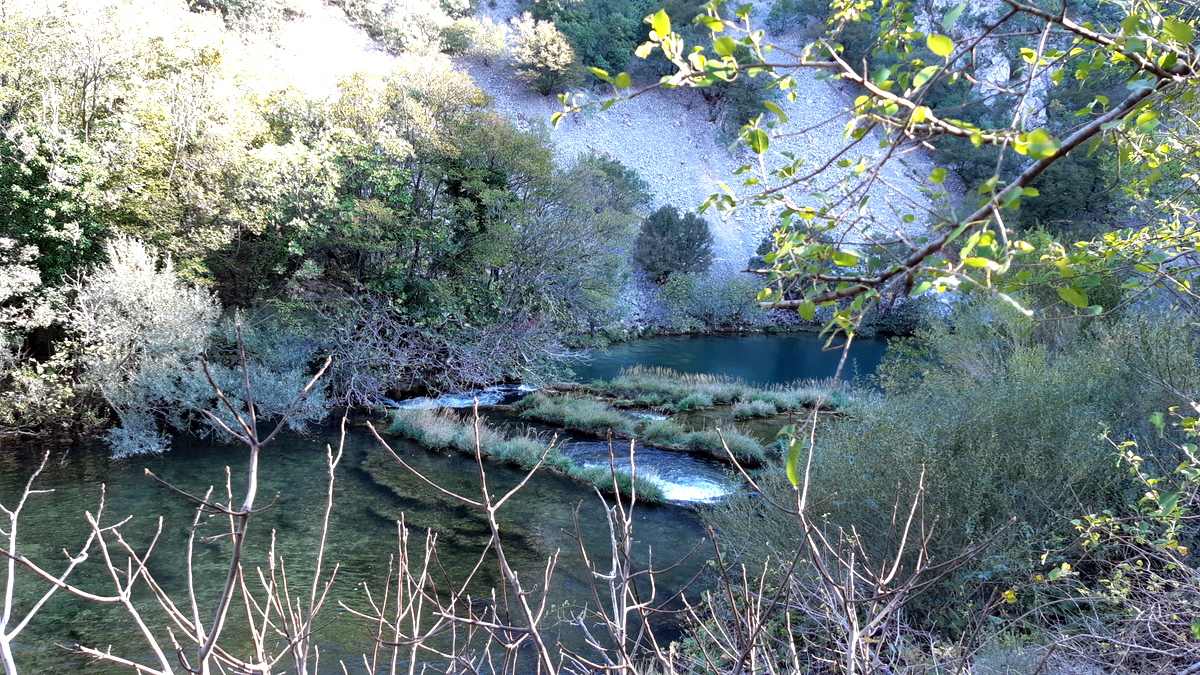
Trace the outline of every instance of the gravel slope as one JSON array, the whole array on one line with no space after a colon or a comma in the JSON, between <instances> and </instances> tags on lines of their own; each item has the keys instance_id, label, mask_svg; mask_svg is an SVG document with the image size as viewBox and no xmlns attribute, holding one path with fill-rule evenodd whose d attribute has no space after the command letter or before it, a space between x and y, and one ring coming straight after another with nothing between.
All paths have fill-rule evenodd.
<instances>
[{"instance_id":1,"label":"gravel slope","mask_svg":"<svg viewBox=\"0 0 1200 675\"><path fill-rule=\"evenodd\" d=\"M695 209L708 195L720 191L720 181L737 188L738 180L731 171L753 161L753 155L741 147L727 147L718 142L718 129L710 119L711 107L694 90L654 91L608 109L566 118L550 135L559 159L569 160L590 150L606 153L633 168L650 184L655 206L669 204L685 210ZM805 166L815 168L843 147L842 132L846 119L842 114L851 99L831 83L816 79L812 71L795 72L800 94L796 104L782 104L790 118L777 129L782 137L773 142L767 164L774 167L785 162L777 153L783 150L807 159ZM867 213L879 222L873 229L887 234L901 228L909 236L922 230L919 210L932 206L918 188L934 165L922 154L913 153L886 166L868 201ZM497 110L519 124L545 124L560 106L555 97L541 97L513 78L506 63L495 63L490 67L463 59L459 63L493 99ZM762 237L777 219L776 214L751 205L723 217L711 212L718 274L744 268ZM515 14L516 0L505 0L482 12L499 22ZM807 187L814 192L831 187L847 171L834 168ZM786 49L804 44L803 34L772 35L768 39ZM872 156L879 152L878 143L867 140L855 152ZM902 213L918 211L915 224L903 224Z\"/></svg>"},{"instance_id":2,"label":"gravel slope","mask_svg":"<svg viewBox=\"0 0 1200 675\"><path fill-rule=\"evenodd\" d=\"M739 179L731 173L738 166L753 162L753 155L739 146L722 145L710 106L694 89L651 92L608 109L569 117L549 134L559 161L567 162L588 151L604 152L636 170L650 186L654 206L670 204L682 210L694 210L724 182L738 190ZM383 75L396 66L397 58L380 50L364 32L349 23L341 11L318 0L294 0L302 14L277 33L279 74L311 96L334 95L338 81L356 71ZM842 131L851 94L807 71L795 73L800 97L795 104L781 103L790 118L780 126L767 159L768 167L784 162L778 153L785 151L806 159L805 167L816 168L844 146ZM859 216L872 220L871 230L889 237L898 230L907 235L919 234L925 225L922 210L934 207L920 190L933 165L924 153L910 153L886 166ZM493 100L496 110L520 126L545 125L560 106L555 97L541 97L513 78L503 59L488 66L462 58L457 62ZM731 214L706 214L713 226L715 257L714 274L725 275L744 269L762 237L777 220L777 213L747 204ZM633 279L622 300L643 321L662 312L652 286L643 279ZM817 193L835 184L847 170L834 167L792 193L801 204L817 205L817 197L804 199L804 192ZM481 9L495 21L505 21L515 13L516 0L499 0L494 7ZM805 43L804 34L770 35L769 40L789 50ZM867 139L856 148L854 157L879 154L877 139ZM904 212L918 215L911 225L902 222Z\"/></svg>"}]
</instances>

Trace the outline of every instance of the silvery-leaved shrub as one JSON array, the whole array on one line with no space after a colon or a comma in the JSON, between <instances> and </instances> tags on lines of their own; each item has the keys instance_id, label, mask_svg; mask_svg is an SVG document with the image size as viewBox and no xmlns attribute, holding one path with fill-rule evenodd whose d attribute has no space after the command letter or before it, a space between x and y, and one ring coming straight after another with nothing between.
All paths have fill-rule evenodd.
<instances>
[{"instance_id":1,"label":"silvery-leaved shrub","mask_svg":"<svg viewBox=\"0 0 1200 675\"><path fill-rule=\"evenodd\" d=\"M510 20L514 37L510 53L517 75L542 95L546 95L569 80L576 60L574 50L553 22L537 20L527 12Z\"/></svg>"},{"instance_id":2,"label":"silvery-leaved shrub","mask_svg":"<svg viewBox=\"0 0 1200 675\"><path fill-rule=\"evenodd\" d=\"M74 285L75 297L70 310L70 326L79 337L82 369L81 385L93 390L111 407L121 424L107 435L115 456L165 450L166 438L159 433L156 421L161 420L177 428L185 428L201 407L206 405L211 394L198 367L220 315L220 305L212 293L179 281L170 257L160 257L155 251L135 239L121 237L107 244L107 262Z\"/></svg>"},{"instance_id":3,"label":"silvery-leaved shrub","mask_svg":"<svg viewBox=\"0 0 1200 675\"><path fill-rule=\"evenodd\" d=\"M324 381L301 399L299 394L312 377L312 364L323 359L322 343L310 335L281 325L271 316L246 316L240 315L223 322L209 348L209 373L234 407L244 411L246 407L244 377L237 348L239 336L238 325L246 359L246 370L254 396L256 414L259 419L286 417L288 428L302 432L307 425L323 420L330 404ZM237 423L228 410L214 401L210 410L233 429ZM206 419L206 424L196 430L202 433L221 430Z\"/></svg>"}]
</instances>

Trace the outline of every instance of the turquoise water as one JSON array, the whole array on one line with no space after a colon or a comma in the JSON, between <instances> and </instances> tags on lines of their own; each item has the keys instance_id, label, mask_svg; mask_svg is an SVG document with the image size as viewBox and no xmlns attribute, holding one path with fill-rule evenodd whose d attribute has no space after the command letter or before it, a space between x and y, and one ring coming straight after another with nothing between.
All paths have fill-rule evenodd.
<instances>
[{"instance_id":1,"label":"turquoise water","mask_svg":"<svg viewBox=\"0 0 1200 675\"><path fill-rule=\"evenodd\" d=\"M840 349L824 349L824 339L812 333L788 333L784 334L758 334L735 336L692 336L652 338L627 342L591 354L589 359L574 368L576 378L582 382L612 378L623 368L633 365L658 366L691 373L716 373L740 378L755 384L780 384L802 379L826 378L834 375L841 353ZM851 347L843 375L847 379L861 378L874 372L882 359L886 343L880 340L857 339Z\"/></svg>"},{"instance_id":2,"label":"turquoise water","mask_svg":"<svg viewBox=\"0 0 1200 675\"><path fill-rule=\"evenodd\" d=\"M327 559L342 564L317 637L325 664L354 658L371 643L367 627L337 606L339 599L354 607L364 608L363 582L381 590L390 555L396 551L398 519L402 511L417 543L423 541L427 527L439 535L439 561L452 579L470 569L490 537L485 520L398 467L362 429L348 436L346 452L337 473L336 499ZM212 482L223 486L225 466L230 464L236 491L245 454L241 449L179 440L173 450L163 456L118 461L105 458L101 453L79 451L53 458L39 485L55 492L35 497L22 521L21 552L55 570L60 567L61 548L77 546L86 530L83 512L95 510L101 484L107 485L107 521L135 514L123 531L132 544L144 545L154 531L157 514L163 517L164 531L149 563L155 575L181 602L186 602L184 568L186 538L193 512L187 501L142 474L145 467L189 492L202 494ZM251 522L247 559L253 567L264 562L272 531L296 588L306 589L313 560L310 546L318 538L326 486L324 444L337 442L334 430L322 430L308 436L284 435L264 454L259 504L272 504ZM539 575L547 557L559 551L561 558L552 596L555 604L578 602L590 597L585 574L580 576L573 518L578 507L586 544L595 554L605 551L603 515L597 498L554 476L539 475L500 513L508 554L515 567L529 575ZM112 646L116 654L147 659L151 655L120 607L83 602L60 592L22 635L17 658L25 672L72 671L86 663L62 645ZM695 513L679 507L645 507L636 514L643 557L653 549L674 552L688 549L704 535ZM475 465L463 458L437 455L397 441L393 446L430 478L465 495L478 488ZM213 606L225 572L223 543L201 544L196 567L201 607ZM28 453L4 453L0 501L10 505L36 457ZM104 594L112 587L95 557L80 567L73 578L78 586ZM489 467L489 482L497 492L514 484L522 475L500 467ZM664 577L664 590L680 586L703 562L696 559ZM478 595L502 584L494 565L486 565L473 586ZM22 597L29 600L45 586L27 574L21 574ZM204 531L216 535L227 525L215 518ZM238 615L234 612L228 635L238 632ZM88 672L116 672L92 663ZM153 607L153 600L146 596L138 606ZM167 620L149 612L157 623Z\"/></svg>"},{"instance_id":3,"label":"turquoise water","mask_svg":"<svg viewBox=\"0 0 1200 675\"><path fill-rule=\"evenodd\" d=\"M132 514L123 531L134 546L145 546L161 515L164 529L148 566L179 603L185 603L185 544L194 511L189 503L144 475L146 467L188 492L203 494L211 484L223 491L227 465L238 495L245 462L244 449L192 438L179 438L171 451L161 456L113 460L100 448L79 448L54 454L38 486L55 492L33 497L21 524L21 552L55 572L62 567L62 548L75 548L87 532L83 512L95 510L103 484L107 490L106 524ZM439 561L448 582L462 579L490 538L481 517L400 468L358 424L351 429L337 474L336 497L327 560L342 565L315 638L322 651L322 672L340 672L335 662L346 658L353 673L361 671L360 653L370 646L370 628L340 609L338 601L364 610L363 583L379 590L397 545L397 520L403 514L418 543L428 528L439 537ZM550 475L539 475L500 513L508 554L525 579L540 575L548 555L561 554L551 600L566 610L592 600L589 579L580 572L578 544L573 535L577 508L585 545L593 555L607 555L607 532L599 499L576 484ZM338 441L335 429L322 428L305 435L284 434L263 454L259 505L271 505L252 520L246 556L251 568L264 562L273 532L294 588L307 590L326 491L325 446ZM816 337L804 335L757 335L740 337L666 338L621 344L579 369L582 378L605 377L626 366L641 364L734 375L760 384L831 375L839 353L821 351ZM104 647L129 658L147 660L150 654L123 610L116 606L88 603L59 592L21 636L16 659L24 672L118 672L87 661L68 649L75 643ZM639 508L636 519L639 558L663 566L701 542L705 533L695 510L675 505ZM395 439L393 446L432 480L467 495L479 488L475 464L461 457L437 455ZM719 469L682 456L662 460L658 476L677 485L684 495L710 496L727 488ZM208 616L225 577L226 542L221 539L199 544L195 570L202 614ZM40 455L32 450L7 448L0 452L0 502L11 506ZM659 578L662 598L684 585L704 565L703 552ZM112 592L106 573L94 556L73 575L74 584L99 593ZM852 352L853 371L861 375L873 370L883 351L882 343L862 342ZM489 467L489 482L497 492L516 483L522 474L502 467ZM502 585L494 564L487 564L471 586L476 595ZM18 596L26 607L46 586L21 571ZM152 625L166 624L148 593L138 599ZM601 461L605 453L584 442L570 449L582 459ZM226 522L215 516L202 530L208 536L226 531ZM240 633L240 609L234 605L227 635Z\"/></svg>"}]
</instances>

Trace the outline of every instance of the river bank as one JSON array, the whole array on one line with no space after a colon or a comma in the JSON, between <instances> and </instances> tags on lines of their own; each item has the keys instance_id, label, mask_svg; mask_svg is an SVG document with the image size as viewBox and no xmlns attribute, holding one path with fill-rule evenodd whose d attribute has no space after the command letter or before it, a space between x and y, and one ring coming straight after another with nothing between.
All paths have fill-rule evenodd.
<instances>
[{"instance_id":1,"label":"river bank","mask_svg":"<svg viewBox=\"0 0 1200 675\"><path fill-rule=\"evenodd\" d=\"M396 521L401 518L418 537L427 530L438 534L440 563L451 576L465 574L490 538L484 521L429 483L466 495L478 490L475 459L458 453L432 452L400 438L388 438L389 445L429 482L402 468L357 420L346 437L344 457L336 472L336 499L327 558L341 565L331 599L359 609L365 605L362 584L380 584L396 546ZM235 485L245 478L246 449L209 438L174 436L166 453L115 460L101 445L81 445L54 454L38 485L55 491L53 497L36 496L22 522L22 553L35 560L54 561L63 547L74 548L87 531L84 511L94 511L103 488L112 517L135 516L126 529L133 546L144 546L152 536L159 516L165 526L150 563L170 594L185 590L184 560L194 505L145 475L147 470L188 492L200 493L225 481L226 466ZM269 506L256 517L248 560L260 565L272 544L298 576L310 561L312 539L318 535L325 490L324 447L340 442L332 423L313 424L305 434L286 431L263 453L260 490ZM603 523L603 508L596 496L567 477L539 471L503 510L501 524L512 543L515 566L526 574L540 574L549 555L561 556L551 601L570 608L589 601L575 534L576 523ZM637 508L637 559L646 564L651 551L687 552L704 540L705 532L695 506L723 499L738 485L722 466L705 458L640 446L637 450L639 475L659 485L665 504ZM114 650L138 659L146 649L117 605L88 605L85 612L68 594L56 595L19 643L19 659L38 672L82 669L85 659L58 644L113 645ZM610 459L608 445L546 425L530 425L499 409L484 412L515 433L523 427L539 439L559 433L562 455L589 472L606 472ZM795 354L800 339L813 356L831 359L811 334L691 338L694 361L718 372L729 365L712 348L712 340L751 341L750 349L763 350L762 340L781 340L778 349ZM354 658L369 629L346 615L322 628L318 640L325 663ZM12 447L0 455L0 502L8 503L20 490L40 450ZM222 545L214 540L200 548L193 574L199 581L198 601L203 607L213 603L223 572ZM662 345L655 339L650 350L624 350L606 357L610 365L661 365L660 355L687 351ZM656 580L664 596L685 587L704 566L702 555L668 571ZM523 479L524 471L497 463L488 465L488 480L493 490L506 491ZM83 588L103 587L106 571L93 559L81 566L73 580ZM587 550L600 555L610 546L604 528L587 527L582 534ZM487 565L470 584L479 594L504 583ZM757 381L773 377L774 362L758 361ZM618 470L629 470L626 446L614 450ZM709 428L714 420L692 415L687 428ZM751 427L764 439L774 434L760 423ZM113 672L89 663L89 672ZM20 594L37 592L32 586L21 586ZM673 561L655 555L656 563Z\"/></svg>"}]
</instances>

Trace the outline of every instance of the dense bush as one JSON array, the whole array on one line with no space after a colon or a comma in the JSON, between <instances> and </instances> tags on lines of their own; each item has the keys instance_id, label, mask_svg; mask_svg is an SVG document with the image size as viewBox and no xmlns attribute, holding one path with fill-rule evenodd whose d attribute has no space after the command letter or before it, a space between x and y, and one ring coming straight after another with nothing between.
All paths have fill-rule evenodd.
<instances>
[{"instance_id":1,"label":"dense bush","mask_svg":"<svg viewBox=\"0 0 1200 675\"><path fill-rule=\"evenodd\" d=\"M135 240L119 239L108 245L107 264L83 280L77 287L69 324L80 337L85 384L98 392L120 418L120 424L109 436L117 456L162 451L168 442L155 431L160 417L178 428L187 428L190 416L196 414L209 397L200 372L200 360L215 329L220 307L210 293L182 284L176 277L170 259L160 262L154 252Z\"/></svg>"},{"instance_id":2,"label":"dense bush","mask_svg":"<svg viewBox=\"0 0 1200 675\"><path fill-rule=\"evenodd\" d=\"M546 95L568 83L573 77L576 64L576 56L569 42L551 21L538 20L526 13L512 20L513 42L511 56L516 74L542 95Z\"/></svg>"},{"instance_id":3,"label":"dense bush","mask_svg":"<svg viewBox=\"0 0 1200 675\"><path fill-rule=\"evenodd\" d=\"M189 8L197 12L212 11L219 13L227 24L234 28L245 30L267 30L277 28L282 20L295 11L292 0L188 0Z\"/></svg>"},{"instance_id":4,"label":"dense bush","mask_svg":"<svg viewBox=\"0 0 1200 675\"><path fill-rule=\"evenodd\" d=\"M105 239L109 232L100 215L107 201L103 189L109 173L95 149L71 136L38 127L10 126L0 134L0 193L5 196L0 202L0 237L6 237L23 246L34 246L38 252L36 264L43 280L54 284L81 267L94 264L102 259Z\"/></svg>"},{"instance_id":5,"label":"dense bush","mask_svg":"<svg viewBox=\"0 0 1200 675\"><path fill-rule=\"evenodd\" d=\"M820 501L832 524L856 528L868 542L890 545L883 535L897 499L907 500L922 470L928 491L922 508L926 519L937 524L930 548L941 560L1007 525L1002 537L970 569L971 585L954 587L966 593L984 579L999 585L1035 568L1040 554L1071 532L1063 514L1101 510L1121 504L1127 491L1121 473L1113 471L1114 448L1103 436L1142 439L1140 453L1153 463L1160 456L1173 467L1172 455L1158 454L1160 441L1150 422L1152 413L1168 408L1180 396L1194 396L1200 377L1200 342L1185 323L1165 316L1148 319L1123 319L1071 332L1036 326L1002 306L975 302L958 309L950 321L938 321L919 331L915 338L894 343L879 374L884 395L856 408L853 416L823 428L817 440L811 498ZM736 499L719 521L737 530L750 510L792 533L761 542L737 532L729 536L758 555L799 536L788 518ZM780 470L764 480L776 499L785 501L792 488ZM949 603L966 601L949 587L941 596Z\"/></svg>"},{"instance_id":6,"label":"dense bush","mask_svg":"<svg viewBox=\"0 0 1200 675\"><path fill-rule=\"evenodd\" d=\"M671 274L662 288L662 298L667 311L666 320L671 328L679 330L691 330L711 328L732 328L761 325L767 322L768 317L755 301L756 294L762 285L755 276L737 274L719 277L700 274Z\"/></svg>"},{"instance_id":7,"label":"dense bush","mask_svg":"<svg viewBox=\"0 0 1200 675\"><path fill-rule=\"evenodd\" d=\"M712 262L712 249L713 241L708 222L697 214L690 212L681 215L674 206L663 206L656 210L643 222L635 244L635 259L657 281L664 282L671 273L698 273L707 271Z\"/></svg>"},{"instance_id":8,"label":"dense bush","mask_svg":"<svg viewBox=\"0 0 1200 675\"><path fill-rule=\"evenodd\" d=\"M455 27L455 20L465 18L470 12L470 3L463 0L430 0L423 2L412 2L388 0L334 0L334 4L341 7L348 17L386 48L396 53L409 52L423 52L447 50L461 40L461 26Z\"/></svg>"},{"instance_id":9,"label":"dense bush","mask_svg":"<svg viewBox=\"0 0 1200 675\"><path fill-rule=\"evenodd\" d=\"M504 23L498 24L486 17L479 19L471 17L457 19L441 33L443 50L450 54L462 54L481 60L486 66L505 53L508 27Z\"/></svg>"},{"instance_id":10,"label":"dense bush","mask_svg":"<svg viewBox=\"0 0 1200 675\"><path fill-rule=\"evenodd\" d=\"M586 66L597 67L615 73L625 69L636 46L644 39L647 29L642 19L660 5L651 0L532 0L529 6L532 17L554 23L572 47L580 63Z\"/></svg>"}]
</instances>

